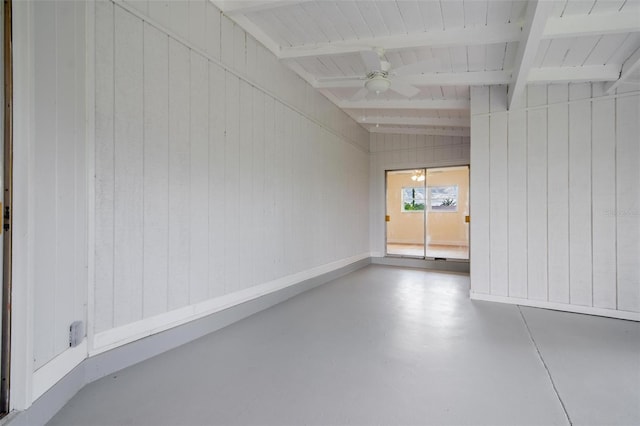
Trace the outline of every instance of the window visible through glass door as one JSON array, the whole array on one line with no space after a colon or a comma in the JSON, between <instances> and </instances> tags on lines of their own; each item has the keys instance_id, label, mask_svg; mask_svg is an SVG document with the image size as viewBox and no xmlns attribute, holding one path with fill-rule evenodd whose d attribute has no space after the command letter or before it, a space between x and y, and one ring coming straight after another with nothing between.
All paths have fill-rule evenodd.
<instances>
[{"instance_id":1,"label":"window visible through glass door","mask_svg":"<svg viewBox=\"0 0 640 426\"><path fill-rule=\"evenodd\" d=\"M467 220L469 213L469 166L386 171L386 254L390 256L435 259L469 260L469 224Z\"/></svg>"}]
</instances>

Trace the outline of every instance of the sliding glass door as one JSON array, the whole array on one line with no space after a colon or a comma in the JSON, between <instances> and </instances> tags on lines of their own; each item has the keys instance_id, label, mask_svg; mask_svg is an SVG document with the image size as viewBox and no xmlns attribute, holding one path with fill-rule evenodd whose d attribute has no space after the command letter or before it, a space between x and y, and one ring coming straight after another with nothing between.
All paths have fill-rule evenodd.
<instances>
[{"instance_id":1,"label":"sliding glass door","mask_svg":"<svg viewBox=\"0 0 640 426\"><path fill-rule=\"evenodd\" d=\"M386 179L387 192L386 197L386 212L387 254L392 255L423 258L425 254L425 222L426 196L426 181L425 168L416 170L387 171Z\"/></svg>"},{"instance_id":2,"label":"sliding glass door","mask_svg":"<svg viewBox=\"0 0 640 426\"><path fill-rule=\"evenodd\" d=\"M469 170L468 166L388 171L386 177L386 255L417 258L452 260L469 260Z\"/></svg>"}]
</instances>

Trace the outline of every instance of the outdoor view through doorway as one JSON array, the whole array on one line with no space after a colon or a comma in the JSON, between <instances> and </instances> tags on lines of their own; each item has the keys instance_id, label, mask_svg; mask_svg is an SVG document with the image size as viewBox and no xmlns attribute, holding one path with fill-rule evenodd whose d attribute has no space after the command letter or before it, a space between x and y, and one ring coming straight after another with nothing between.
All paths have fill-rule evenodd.
<instances>
[{"instance_id":1,"label":"outdoor view through doorway","mask_svg":"<svg viewBox=\"0 0 640 426\"><path fill-rule=\"evenodd\" d=\"M386 171L386 254L392 256L465 260L469 260L469 225L467 221L469 214L469 170L468 166Z\"/></svg>"}]
</instances>

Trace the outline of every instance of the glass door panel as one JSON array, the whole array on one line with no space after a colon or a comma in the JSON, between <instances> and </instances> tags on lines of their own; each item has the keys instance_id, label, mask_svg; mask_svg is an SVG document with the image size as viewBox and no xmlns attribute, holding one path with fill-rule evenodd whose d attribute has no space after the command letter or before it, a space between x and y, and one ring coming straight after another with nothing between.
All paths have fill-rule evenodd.
<instances>
[{"instance_id":1,"label":"glass door panel","mask_svg":"<svg viewBox=\"0 0 640 426\"><path fill-rule=\"evenodd\" d=\"M427 198L425 240L425 257L430 258L469 260L469 224L466 220L469 214L469 166L451 167L427 169L426 174L426 194Z\"/></svg>"},{"instance_id":2,"label":"glass door panel","mask_svg":"<svg viewBox=\"0 0 640 426\"><path fill-rule=\"evenodd\" d=\"M425 169L412 170L386 171L386 251L387 255L424 258L425 254L425 238L426 178Z\"/></svg>"}]
</instances>

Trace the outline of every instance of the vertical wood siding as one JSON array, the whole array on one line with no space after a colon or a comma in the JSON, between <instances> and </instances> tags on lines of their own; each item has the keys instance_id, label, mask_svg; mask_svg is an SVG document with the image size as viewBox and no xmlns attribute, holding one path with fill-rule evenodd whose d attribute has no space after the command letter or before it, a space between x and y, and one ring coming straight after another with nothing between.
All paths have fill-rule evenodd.
<instances>
[{"instance_id":1,"label":"vertical wood siding","mask_svg":"<svg viewBox=\"0 0 640 426\"><path fill-rule=\"evenodd\" d=\"M472 179L473 210L472 235L478 235L482 229L489 229L488 241L472 239L471 254L472 262L471 275L472 291L477 293L640 313L640 220L638 187L640 183L638 139L640 118L640 96L632 93L598 98L602 85L578 84L527 87L527 108L507 112L490 110L488 106L506 99L506 89L494 87L490 91L483 87L472 88L472 120L471 169L478 176L489 176L489 185L482 180ZM508 271L508 288L505 295L503 271ZM508 257L502 255L505 245L505 234ZM507 145L506 164L503 148L505 141ZM485 254L491 249L490 262ZM505 208L508 220L503 219ZM488 216L497 220L486 220Z\"/></svg>"},{"instance_id":2,"label":"vertical wood siding","mask_svg":"<svg viewBox=\"0 0 640 426\"><path fill-rule=\"evenodd\" d=\"M308 92L307 84L280 65L275 58L216 10L208 1L131 3L135 13L111 2L102 0L96 3L96 206L96 287L94 332L100 332L335 261L368 252L368 134L321 95ZM147 23L141 15L152 17Z\"/></svg>"},{"instance_id":3,"label":"vertical wood siding","mask_svg":"<svg viewBox=\"0 0 640 426\"><path fill-rule=\"evenodd\" d=\"M34 53L35 63L34 86L34 134L32 179L30 189L34 202L33 257L34 283L33 321L34 343L33 368L37 369L69 347L68 328L74 320L86 321L87 296L86 193L85 131L84 3L69 1L52 2L39 2L34 9Z\"/></svg>"}]
</instances>

